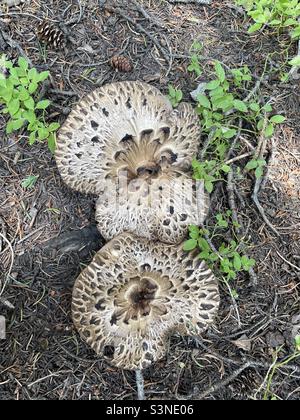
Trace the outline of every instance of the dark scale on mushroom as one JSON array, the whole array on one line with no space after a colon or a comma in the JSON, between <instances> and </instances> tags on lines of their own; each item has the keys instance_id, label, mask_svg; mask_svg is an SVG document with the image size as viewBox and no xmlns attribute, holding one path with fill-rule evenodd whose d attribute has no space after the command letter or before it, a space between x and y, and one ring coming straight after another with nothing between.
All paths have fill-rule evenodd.
<instances>
[{"instance_id":1,"label":"dark scale on mushroom","mask_svg":"<svg viewBox=\"0 0 300 420\"><path fill-rule=\"evenodd\" d=\"M107 108L102 108L102 110L103 114L107 117L109 117L109 112L105 109Z\"/></svg>"},{"instance_id":2,"label":"dark scale on mushroom","mask_svg":"<svg viewBox=\"0 0 300 420\"><path fill-rule=\"evenodd\" d=\"M92 120L91 121L91 126L96 132L97 130L99 126L99 125L96 121Z\"/></svg>"},{"instance_id":3,"label":"dark scale on mushroom","mask_svg":"<svg viewBox=\"0 0 300 420\"><path fill-rule=\"evenodd\" d=\"M128 98L127 102L126 100L126 105L128 109L131 109L132 108L131 99L132 98Z\"/></svg>"},{"instance_id":4,"label":"dark scale on mushroom","mask_svg":"<svg viewBox=\"0 0 300 420\"><path fill-rule=\"evenodd\" d=\"M126 134L126 135L122 137L121 142L122 143L132 142L133 140L133 136L129 134Z\"/></svg>"},{"instance_id":5,"label":"dark scale on mushroom","mask_svg":"<svg viewBox=\"0 0 300 420\"><path fill-rule=\"evenodd\" d=\"M100 143L100 140L98 136L94 136L91 140L91 141L93 144L98 143Z\"/></svg>"}]
</instances>

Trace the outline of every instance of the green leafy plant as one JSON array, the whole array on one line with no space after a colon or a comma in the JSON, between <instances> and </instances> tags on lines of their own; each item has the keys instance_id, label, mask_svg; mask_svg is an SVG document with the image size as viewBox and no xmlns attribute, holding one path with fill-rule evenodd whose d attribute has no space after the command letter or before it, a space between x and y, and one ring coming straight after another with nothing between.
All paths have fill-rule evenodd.
<instances>
[{"instance_id":1,"label":"green leafy plant","mask_svg":"<svg viewBox=\"0 0 300 420\"><path fill-rule=\"evenodd\" d=\"M218 249L213 249L211 242L216 234L216 230L224 229L230 227L227 218L230 213L227 213L227 217L221 214L217 215L216 224L212 233L211 233L206 229L191 225L189 228L189 239L184 243L183 248L186 251L191 251L196 249L200 251L199 258L204 260L213 268L219 271L223 278L227 282L236 278L238 273L244 271L248 272L256 263L254 259L250 259L239 250L240 245L238 244L236 240L230 240L228 243L222 242Z\"/></svg>"},{"instance_id":2,"label":"green leafy plant","mask_svg":"<svg viewBox=\"0 0 300 420\"><path fill-rule=\"evenodd\" d=\"M242 176L241 171L232 167L232 152L238 151L241 146L239 139L242 134L256 138L269 138L274 134L275 126L284 122L286 117L274 113L270 100L264 103L255 84L250 70L247 66L231 69L216 60L213 64L211 80L200 84L201 91L196 98L197 102L196 111L201 122L204 141L200 159L192 161L193 175L195 179L204 181L204 185L207 192L212 193L216 182L223 180L234 170L238 177ZM233 299L238 299L238 292L229 285L230 280L235 279L240 272L250 272L256 263L254 259L246 256L246 246L239 236L240 225L230 209L224 213L217 213L214 226L208 228L202 227L190 226L189 233L189 239L184 243L183 250L198 252L199 257L207 262L209 266L219 273L228 288ZM252 158L246 166L247 171L254 170L257 178L262 178L266 162L263 158L258 158L255 152ZM194 63L200 66L201 58L197 53L197 61L193 57L190 70L194 71ZM229 239L224 240L224 236Z\"/></svg>"},{"instance_id":3,"label":"green leafy plant","mask_svg":"<svg viewBox=\"0 0 300 420\"><path fill-rule=\"evenodd\" d=\"M53 122L49 124L45 121L45 110L50 106L50 101L45 99L41 101L37 99L38 93L41 83L48 78L50 72L46 71L40 73L34 68L30 69L27 61L23 57L19 57L17 66L10 61L2 60L2 67L8 72L7 76L1 74L0 81L0 103L3 107L1 112L8 115L9 119L6 126L6 134L26 128L29 133L29 144L33 144L37 141L47 141L49 149L53 152L55 148L55 134L60 126L59 123Z\"/></svg>"},{"instance_id":4,"label":"green leafy plant","mask_svg":"<svg viewBox=\"0 0 300 420\"><path fill-rule=\"evenodd\" d=\"M297 335L295 338L295 344L296 352L297 350L300 354L300 335Z\"/></svg>"},{"instance_id":5,"label":"green leafy plant","mask_svg":"<svg viewBox=\"0 0 300 420\"><path fill-rule=\"evenodd\" d=\"M239 132L243 132L243 125L248 125L247 132L252 128L251 132L256 136L262 135L268 138L274 134L276 124L280 124L285 121L285 117L281 115L272 115L273 111L273 107L270 103L262 104L251 95L247 94L243 97L248 90L253 78L248 67L244 66L240 68L230 69L225 69L223 65L219 62L215 62L213 72L213 79L203 85L203 92L197 96L197 106L196 110L200 117L204 134L208 135L209 143L208 151L213 150L210 154L213 158L200 162L194 161L193 166L195 179L204 180L206 190L211 193L215 182L223 178L224 174L229 173L230 169L224 162L224 160L233 140ZM247 169L256 169L256 177L261 177L264 164L262 161L252 161L249 165ZM239 127L237 121L240 121L242 127Z\"/></svg>"},{"instance_id":6,"label":"green leafy plant","mask_svg":"<svg viewBox=\"0 0 300 420\"><path fill-rule=\"evenodd\" d=\"M252 80L252 75L250 70L248 66L243 66L243 67L230 70L233 77L234 84L238 87L242 87L244 82L251 82Z\"/></svg>"},{"instance_id":7,"label":"green leafy plant","mask_svg":"<svg viewBox=\"0 0 300 420\"><path fill-rule=\"evenodd\" d=\"M255 23L250 26L247 32L252 33L258 31L267 26L276 28L280 31L289 30L292 40L300 40L300 5L299 0L236 0L236 4L245 8L249 17L253 19ZM300 58L296 56L293 60L289 61L289 64L296 67L300 66ZM281 75L284 82L287 78L286 74Z\"/></svg>"},{"instance_id":8,"label":"green leafy plant","mask_svg":"<svg viewBox=\"0 0 300 420\"><path fill-rule=\"evenodd\" d=\"M224 228L228 228L231 225L235 227L236 228L240 228L240 226L236 221L232 219L232 212L231 210L227 210L225 214L220 213L216 215L216 219L217 223L216 222L216 227Z\"/></svg>"},{"instance_id":9,"label":"green leafy plant","mask_svg":"<svg viewBox=\"0 0 300 420\"><path fill-rule=\"evenodd\" d=\"M261 159L253 159L247 163L246 168L248 170L255 170L255 175L257 179L261 178L262 177L264 173L264 169L266 165L267 164L265 160Z\"/></svg>"},{"instance_id":10,"label":"green leafy plant","mask_svg":"<svg viewBox=\"0 0 300 420\"><path fill-rule=\"evenodd\" d=\"M277 360L279 359L279 355L283 348L283 346L279 346L273 353L273 362L269 371L268 372L266 379L266 388L264 392L263 399L264 400L276 400L277 398L273 393L271 389L274 377L277 371L281 369L292 362L298 360L300 357L300 353L299 349L295 349L294 353L286 357L281 360Z\"/></svg>"},{"instance_id":11,"label":"green leafy plant","mask_svg":"<svg viewBox=\"0 0 300 420\"><path fill-rule=\"evenodd\" d=\"M37 181L38 177L38 176L31 175L22 180L21 185L24 189L32 189L35 185Z\"/></svg>"},{"instance_id":12,"label":"green leafy plant","mask_svg":"<svg viewBox=\"0 0 300 420\"><path fill-rule=\"evenodd\" d=\"M207 83L204 87L205 94L199 94L197 98L198 102L197 111L203 121L204 130L209 133L211 129L215 129L213 139L222 139L228 141L237 135L238 130L233 120L238 117L248 122L255 124L258 132L264 130L263 135L270 138L273 134L275 125L284 122L285 117L278 115L271 116L270 119L266 118L266 113L270 113L274 110L269 103L262 105L257 101L249 100L241 97L239 93L234 90L232 85L226 77L226 73L221 63L216 62L214 68L214 75L216 78ZM240 74L238 69L230 70L230 74L233 79L233 84L241 86L242 82L249 82L253 79L243 66Z\"/></svg>"},{"instance_id":13,"label":"green leafy plant","mask_svg":"<svg viewBox=\"0 0 300 420\"><path fill-rule=\"evenodd\" d=\"M287 28L291 30L291 35L293 39L300 39L300 24L298 19L300 16L300 5L299 0L236 0L236 4L245 8L249 16L253 19L255 23L251 25L248 31L250 33L256 32L265 26Z\"/></svg>"},{"instance_id":14,"label":"green leafy plant","mask_svg":"<svg viewBox=\"0 0 300 420\"><path fill-rule=\"evenodd\" d=\"M183 92L179 89L175 88L171 85L169 85L169 91L168 96L170 100L173 107L177 107L182 100L183 96Z\"/></svg>"},{"instance_id":15,"label":"green leafy plant","mask_svg":"<svg viewBox=\"0 0 300 420\"><path fill-rule=\"evenodd\" d=\"M202 49L203 49L203 45L196 41L194 41L190 49L191 54L192 52L191 59L190 63L188 67L189 68L187 68L189 72L194 72L197 77L201 76L202 72L202 70L199 59L199 54Z\"/></svg>"},{"instance_id":16,"label":"green leafy plant","mask_svg":"<svg viewBox=\"0 0 300 420\"><path fill-rule=\"evenodd\" d=\"M199 60L197 54L193 54L191 57L191 62L189 66L188 65L188 70L189 72L193 72L199 77L202 73L202 72Z\"/></svg>"},{"instance_id":17,"label":"green leafy plant","mask_svg":"<svg viewBox=\"0 0 300 420\"><path fill-rule=\"evenodd\" d=\"M300 56L296 56L295 58L290 61L289 62L289 63L291 66L300 67Z\"/></svg>"},{"instance_id":18,"label":"green leafy plant","mask_svg":"<svg viewBox=\"0 0 300 420\"><path fill-rule=\"evenodd\" d=\"M214 188L214 183L222 179L223 179L224 174L229 173L231 167L216 160L208 160L201 162L194 160L192 163L193 173L195 180L203 180L205 188L208 193L212 192Z\"/></svg>"}]
</instances>

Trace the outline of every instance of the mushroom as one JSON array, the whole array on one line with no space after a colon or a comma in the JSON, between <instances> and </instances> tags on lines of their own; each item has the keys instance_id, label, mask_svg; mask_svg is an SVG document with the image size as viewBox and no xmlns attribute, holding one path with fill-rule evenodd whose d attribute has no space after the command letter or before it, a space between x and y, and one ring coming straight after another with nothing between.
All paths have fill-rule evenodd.
<instances>
[{"instance_id":1,"label":"mushroom","mask_svg":"<svg viewBox=\"0 0 300 420\"><path fill-rule=\"evenodd\" d=\"M184 238L188 224L201 224L207 214L208 198L203 190L195 189L186 198L186 191L182 193L182 187L190 178L188 174L192 160L196 156L201 133L199 119L191 105L183 103L174 111L170 101L155 88L143 82L120 82L107 85L93 92L79 102L67 119L58 135L56 154L57 166L65 182L72 188L79 191L98 195L96 217L100 231L105 239L109 240L119 233L129 231L150 239L157 239L172 243L179 243ZM166 193L160 194L163 188L173 191L167 202ZM163 201L156 200L161 194ZM154 206L152 199L156 197Z\"/></svg>"},{"instance_id":2,"label":"mushroom","mask_svg":"<svg viewBox=\"0 0 300 420\"><path fill-rule=\"evenodd\" d=\"M112 194L113 186L100 196L96 204L96 219L99 230L104 238L108 240L125 231L150 240L157 240L170 244L178 244L184 240L189 225L201 225L206 217L209 207L209 197L205 192L202 182L195 181L187 174L175 171L171 171L148 183L140 179L133 180L127 185L128 178L125 178L123 187L121 181L116 195Z\"/></svg>"},{"instance_id":3,"label":"mushroom","mask_svg":"<svg viewBox=\"0 0 300 420\"><path fill-rule=\"evenodd\" d=\"M190 163L197 153L197 148L200 136L200 127L198 118L190 104L182 104L177 110L173 111L170 101L155 88L145 83L139 82L119 82L107 85L92 92L80 101L67 118L58 135L56 153L56 159L59 170L64 180L70 187L82 192L98 194L102 192L104 180L110 178L118 176L118 172L126 166L135 173L143 166L147 168L154 164L159 165L161 159L170 160L170 165L175 165L179 167L185 163Z\"/></svg>"},{"instance_id":4,"label":"mushroom","mask_svg":"<svg viewBox=\"0 0 300 420\"><path fill-rule=\"evenodd\" d=\"M140 238L124 232L109 242L97 253L92 262L78 277L73 290L72 309L73 320L81 336L94 350L99 355L103 355L114 366L130 370L143 369L164 356L167 350L167 340L172 333L178 332L184 335L199 335L214 321L219 305L219 295L217 281L211 271L197 256L183 251L181 246L173 246Z\"/></svg>"}]
</instances>

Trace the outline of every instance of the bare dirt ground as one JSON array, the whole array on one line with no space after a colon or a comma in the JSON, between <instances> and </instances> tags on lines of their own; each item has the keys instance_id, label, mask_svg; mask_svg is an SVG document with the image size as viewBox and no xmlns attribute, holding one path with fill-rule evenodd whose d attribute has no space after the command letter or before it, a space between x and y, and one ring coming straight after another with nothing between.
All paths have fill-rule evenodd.
<instances>
[{"instance_id":1,"label":"bare dirt ground","mask_svg":"<svg viewBox=\"0 0 300 420\"><path fill-rule=\"evenodd\" d=\"M29 3L0 13L0 32L7 33L16 44L1 43L2 52L12 59L20 54L20 47L39 70L50 69L52 80L47 94L52 101L51 118L63 121L77 99L104 83L121 80L143 80L153 84L167 94L168 82L183 89L186 100L191 101L189 94L199 83L187 72L189 50L193 40L200 40L204 45L204 68L210 73L210 59L217 59L232 67L247 64L255 75L261 76L266 55L270 53L275 72L263 83L261 95L272 98L276 111L287 115L287 123L278 129L273 139L268 179L259 197L269 219L279 232L279 237L265 224L251 199L254 181L249 175L237 183L237 201L239 217L246 228L245 240L249 245L249 252L258 262L255 270L258 277L257 284L243 274L231 285L240 294L235 307L225 285L220 284L222 303L216 326L197 341L176 336L172 338L166 358L144 372L146 399L262 399L265 394L276 351L279 362L294 353L293 335L300 326L299 288L300 276L300 172L299 82L280 83L276 72L284 39L268 32L250 37L246 31L246 17L228 1L214 1L208 7L157 0L138 1L140 8L133 1L119 2L118 8L105 12L98 1L33 0ZM7 319L7 338L0 342L0 399L136 399L135 373L115 369L99 358L82 342L74 329L70 314L71 291L76 277L83 266L91 261L93 253L104 243L93 227L95 198L73 192L62 183L53 158L44 144L29 146L24 138L4 135L5 121L1 116L0 179L0 273L4 286L0 302L0 314ZM267 398L300 399L300 360L296 359L275 371ZM44 17L64 23L70 37L66 51L41 48L35 34L37 23ZM109 64L110 57L121 52L132 60L135 69L129 74L116 72ZM229 207L226 187L221 185L212 203L212 215ZM33 189L22 189L21 180L32 174L39 177ZM79 244L67 234L88 227ZM288 51L292 57L296 52L296 45ZM46 242L60 236L58 243Z\"/></svg>"}]
</instances>

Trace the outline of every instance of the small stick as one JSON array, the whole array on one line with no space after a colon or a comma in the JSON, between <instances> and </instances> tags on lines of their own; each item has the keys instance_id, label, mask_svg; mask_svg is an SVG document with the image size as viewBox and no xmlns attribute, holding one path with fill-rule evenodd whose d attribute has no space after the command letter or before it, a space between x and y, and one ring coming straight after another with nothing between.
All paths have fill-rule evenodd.
<instances>
[{"instance_id":1,"label":"small stick","mask_svg":"<svg viewBox=\"0 0 300 420\"><path fill-rule=\"evenodd\" d=\"M300 267L295 265L289 261L285 258L276 250L276 252L281 259L293 268L300 272Z\"/></svg>"},{"instance_id":2,"label":"small stick","mask_svg":"<svg viewBox=\"0 0 300 420\"><path fill-rule=\"evenodd\" d=\"M130 0L134 3L135 7L144 17L146 19L152 23L153 23L157 26L161 28L165 29L164 26L159 23L153 16L149 15L147 11L141 6L137 0Z\"/></svg>"},{"instance_id":3,"label":"small stick","mask_svg":"<svg viewBox=\"0 0 300 420\"><path fill-rule=\"evenodd\" d=\"M263 182L264 178L261 178L257 179L255 184L254 191L252 195L252 199L256 206L264 221L269 227L276 235L276 236L280 237L280 233L277 230L269 220L266 215L264 209L260 203L258 196L261 186Z\"/></svg>"},{"instance_id":4,"label":"small stick","mask_svg":"<svg viewBox=\"0 0 300 420\"><path fill-rule=\"evenodd\" d=\"M261 189L262 190L264 189L269 177L270 168L274 162L277 151L277 147L275 142L273 138L271 138L271 148L269 152L268 166L267 166L265 174L262 182Z\"/></svg>"},{"instance_id":5,"label":"small stick","mask_svg":"<svg viewBox=\"0 0 300 420\"><path fill-rule=\"evenodd\" d=\"M49 93L58 95L63 96L67 96L71 97L75 96L79 96L78 93L72 91L68 91L56 89L51 89L50 88Z\"/></svg>"},{"instance_id":6,"label":"small stick","mask_svg":"<svg viewBox=\"0 0 300 420\"><path fill-rule=\"evenodd\" d=\"M233 163L243 159L249 157L253 156L253 152L249 152L245 153L239 156L237 156L231 159L226 161L225 164L228 165L232 164Z\"/></svg>"},{"instance_id":7,"label":"small stick","mask_svg":"<svg viewBox=\"0 0 300 420\"><path fill-rule=\"evenodd\" d=\"M0 295L0 303L4 306L11 310L14 310L15 309L14 305L7 300L3 298Z\"/></svg>"},{"instance_id":8,"label":"small stick","mask_svg":"<svg viewBox=\"0 0 300 420\"><path fill-rule=\"evenodd\" d=\"M151 35L148 31L143 28L143 26L138 23L132 18L124 13L121 9L117 7L113 7L112 10L130 23L135 26L138 31L146 35L154 44L162 54L164 58L169 65L170 61L170 60L166 52L162 46L153 35Z\"/></svg>"},{"instance_id":9,"label":"small stick","mask_svg":"<svg viewBox=\"0 0 300 420\"><path fill-rule=\"evenodd\" d=\"M233 307L236 313L238 327L240 330L241 326L242 328L241 319L238 306L235 298L234 298L232 290L228 282L228 281L225 280L225 283L228 289L232 302Z\"/></svg>"},{"instance_id":10,"label":"small stick","mask_svg":"<svg viewBox=\"0 0 300 420\"><path fill-rule=\"evenodd\" d=\"M229 377L222 381L218 383L213 385L205 391L198 396L197 395L197 399L201 400L223 388L234 380L245 370L251 367L252 366L251 362L246 362L246 363L234 372Z\"/></svg>"},{"instance_id":11,"label":"small stick","mask_svg":"<svg viewBox=\"0 0 300 420\"><path fill-rule=\"evenodd\" d=\"M276 236L280 237L280 234L267 217L264 209L260 203L258 196L261 189L265 182L266 175L261 178L257 178L255 183L254 190L252 195L252 199L256 206L264 221L269 227L276 235ZM264 124L260 138L259 143L254 156L254 159L263 159L267 146L267 139L264 135L265 128L268 121L267 115L265 115Z\"/></svg>"},{"instance_id":12,"label":"small stick","mask_svg":"<svg viewBox=\"0 0 300 420\"><path fill-rule=\"evenodd\" d=\"M213 0L168 0L169 3L174 4L178 3L185 4L195 3L201 5L211 5L212 1Z\"/></svg>"},{"instance_id":13,"label":"small stick","mask_svg":"<svg viewBox=\"0 0 300 420\"><path fill-rule=\"evenodd\" d=\"M244 99L244 102L248 102L255 94L258 90L261 84L261 80L259 78L256 83L253 89L249 92L248 96Z\"/></svg>"},{"instance_id":14,"label":"small stick","mask_svg":"<svg viewBox=\"0 0 300 420\"><path fill-rule=\"evenodd\" d=\"M5 340L6 336L6 320L4 316L0 315L0 340Z\"/></svg>"},{"instance_id":15,"label":"small stick","mask_svg":"<svg viewBox=\"0 0 300 420\"><path fill-rule=\"evenodd\" d=\"M10 250L11 254L11 261L10 265L6 278L2 287L2 289L0 289L0 296L3 294L7 281L9 278L13 267L14 261L14 251L12 246L8 239L0 232L0 236L7 244ZM0 285L1 287L1 282Z\"/></svg>"},{"instance_id":16,"label":"small stick","mask_svg":"<svg viewBox=\"0 0 300 420\"><path fill-rule=\"evenodd\" d=\"M293 66L290 71L289 74L292 79L296 80L300 78L300 75L299 66ZM298 42L298 48L297 57L300 57L300 39ZM299 22L300 24L300 19Z\"/></svg>"},{"instance_id":17,"label":"small stick","mask_svg":"<svg viewBox=\"0 0 300 420\"><path fill-rule=\"evenodd\" d=\"M136 375L137 392L138 400L145 400L144 382L142 371L139 369L135 371Z\"/></svg>"},{"instance_id":18,"label":"small stick","mask_svg":"<svg viewBox=\"0 0 300 420\"><path fill-rule=\"evenodd\" d=\"M3 38L8 44L11 48L14 48L18 50L21 56L22 56L27 60L31 67L33 67L33 63L32 62L26 54L22 47L14 40L4 31L1 28L1 33Z\"/></svg>"},{"instance_id":19,"label":"small stick","mask_svg":"<svg viewBox=\"0 0 300 420\"><path fill-rule=\"evenodd\" d=\"M232 218L235 223L236 224L235 229L237 235L240 236L241 232L241 231L242 223L239 221L237 208L235 198L234 186L235 188L234 179L234 168L233 166L229 173L228 172L227 181L227 186L228 200L230 208L232 212Z\"/></svg>"}]
</instances>

